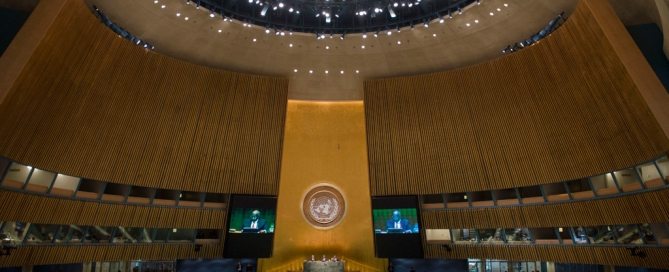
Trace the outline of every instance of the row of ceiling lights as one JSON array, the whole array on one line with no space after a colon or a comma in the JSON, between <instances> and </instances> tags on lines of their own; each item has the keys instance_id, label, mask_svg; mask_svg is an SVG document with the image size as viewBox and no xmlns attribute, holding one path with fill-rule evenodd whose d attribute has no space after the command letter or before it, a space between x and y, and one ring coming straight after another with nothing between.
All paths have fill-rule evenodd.
<instances>
[{"instance_id":1,"label":"row of ceiling lights","mask_svg":"<svg viewBox=\"0 0 669 272\"><path fill-rule=\"evenodd\" d=\"M306 70L308 74L312 74L316 73L315 70L309 69L311 70ZM330 72L329 70L324 70L323 73L327 75L331 73ZM345 74L345 72L344 70L340 70L338 74L343 75ZM297 69L293 69L294 74L295 73L299 73L300 71L300 70L296 68ZM356 74L360 74L360 70L355 70L354 73ZM332 74L337 74L335 70Z\"/></svg>"},{"instance_id":2,"label":"row of ceiling lights","mask_svg":"<svg viewBox=\"0 0 669 272\"><path fill-rule=\"evenodd\" d=\"M280 30L274 29L274 30L268 28L264 30L266 34L270 34L273 31L276 36L285 36L287 35L292 36L294 32L287 32ZM434 22L437 22L441 24L445 23L445 18L443 17L439 19L432 21L427 21L423 23L423 28L429 28L430 24ZM316 36L318 40L326 39L327 36L324 34L317 34ZM241 26L250 28L254 26L249 23L243 22ZM380 32L379 31L369 34L376 38L380 36ZM392 30L385 31L387 36L391 36L393 32ZM216 14L212 12L208 15L212 18L216 18ZM470 22L466 22L465 26L470 28L473 24ZM361 38L365 39L368 37L368 33L363 33ZM341 34L339 37L340 41L345 39L345 34ZM490 17L495 15L495 10L489 12ZM224 17L223 20L233 22L233 20L226 17ZM498 7L500 8L496 8L496 12L501 12L503 7ZM161 0L153 0L154 4L160 4L160 1ZM509 3L504 3L503 6L505 8L509 7ZM477 24L480 22L477 18L472 23ZM176 15L177 17L181 17L181 12L177 12ZM184 16L184 20L187 21L190 19L188 16ZM397 28L394 32L401 32L401 28ZM166 4L161 4L162 9L166 8ZM454 17L450 14L445 17L448 18L452 18ZM222 29L218 29L217 32L222 34ZM332 39L335 35L331 34L328 36ZM480 5L481 1L476 1L477 5ZM196 9L200 9L200 5L196 5ZM461 8L458 12L458 14L462 14ZM191 1L187 1L187 4L190 5ZM415 29L412 25L409 29ZM436 37L437 35L436 33L431 36ZM256 42L255 37L252 42ZM398 41L398 45L402 43ZM360 47L363 49L365 47ZM399 5L401 4L395 3Z\"/></svg>"}]
</instances>

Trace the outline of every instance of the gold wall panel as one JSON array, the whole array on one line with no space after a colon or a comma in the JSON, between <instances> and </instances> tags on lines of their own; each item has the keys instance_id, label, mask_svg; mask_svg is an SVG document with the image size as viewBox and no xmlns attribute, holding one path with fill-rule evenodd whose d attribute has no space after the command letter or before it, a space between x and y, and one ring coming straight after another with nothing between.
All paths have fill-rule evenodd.
<instances>
[{"instance_id":1,"label":"gold wall panel","mask_svg":"<svg viewBox=\"0 0 669 272\"><path fill-rule=\"evenodd\" d=\"M522 206L455 210L422 210L421 215L424 228L429 229L489 228L512 227L551 227L574 226L592 226L614 224L661 223L669 222L669 189L657 191L597 200L580 201L569 203L533 205Z\"/></svg>"},{"instance_id":2,"label":"gold wall panel","mask_svg":"<svg viewBox=\"0 0 669 272\"><path fill-rule=\"evenodd\" d=\"M103 262L126 261L130 260L173 261L177 259L196 259L200 258L207 259L220 258L222 255L222 247L217 244L206 244L202 246L199 252L195 252L193 244L153 244L151 245L130 245L102 246L94 245L72 246L37 246L23 247L13 250L10 256L0 256L0 267L12 267L28 265L57 264L66 264L92 262Z\"/></svg>"},{"instance_id":3,"label":"gold wall panel","mask_svg":"<svg viewBox=\"0 0 669 272\"><path fill-rule=\"evenodd\" d=\"M0 106L0 155L43 169L71 175L118 183L193 191L276 195L277 191L288 84L287 79L231 72L191 64L145 50L119 37L97 19L81 0L69 0Z\"/></svg>"},{"instance_id":4,"label":"gold wall panel","mask_svg":"<svg viewBox=\"0 0 669 272\"><path fill-rule=\"evenodd\" d=\"M549 261L563 263L600 264L610 266L643 267L666 269L669 268L669 248L641 248L647 254L647 258L642 258L631 256L630 250L625 247L568 246L550 246L546 245L526 246L491 245L450 245L450 251L441 245L429 244L424 246L425 258L437 258L460 259L474 258L508 260L513 261Z\"/></svg>"},{"instance_id":5,"label":"gold wall panel","mask_svg":"<svg viewBox=\"0 0 669 272\"><path fill-rule=\"evenodd\" d=\"M275 238L272 258L260 260L259 265L263 271L285 271L289 269L299 269L303 261L313 254L319 258L324 254L331 258L335 254L349 261L349 268L364 271L382 271L385 266L384 261L374 257L373 235L371 213L371 203L368 179L363 102L314 102L288 101L288 107L285 132ZM346 200L346 214L342 221L332 229L320 230L311 226L303 216L301 209L303 198L310 188L318 183L327 183L338 187Z\"/></svg>"},{"instance_id":6,"label":"gold wall panel","mask_svg":"<svg viewBox=\"0 0 669 272\"><path fill-rule=\"evenodd\" d=\"M226 210L222 209L176 208L105 203L94 201L73 200L0 190L0 217L1 221L12 221L49 224L68 224L85 225L137 227L160 228L226 229Z\"/></svg>"},{"instance_id":7,"label":"gold wall panel","mask_svg":"<svg viewBox=\"0 0 669 272\"><path fill-rule=\"evenodd\" d=\"M487 190L549 183L580 178L627 167L655 158L669 149L669 142L645 102L623 63L617 56L588 7L582 1L565 24L549 37L526 49L488 62L460 69L430 74L366 81L364 98L369 151L371 194L377 195L425 194Z\"/></svg>"}]
</instances>

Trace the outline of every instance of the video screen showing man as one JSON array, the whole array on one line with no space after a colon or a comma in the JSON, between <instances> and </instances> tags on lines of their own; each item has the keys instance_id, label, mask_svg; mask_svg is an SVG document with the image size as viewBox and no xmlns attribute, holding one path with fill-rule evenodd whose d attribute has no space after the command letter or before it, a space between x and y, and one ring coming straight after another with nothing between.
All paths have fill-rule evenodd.
<instances>
[{"instance_id":1,"label":"video screen showing man","mask_svg":"<svg viewBox=\"0 0 669 272\"><path fill-rule=\"evenodd\" d=\"M246 219L244 219L242 232L245 233L266 233L266 220L261 217L261 214L259 210L253 210L250 217Z\"/></svg>"},{"instance_id":2,"label":"video screen showing man","mask_svg":"<svg viewBox=\"0 0 669 272\"><path fill-rule=\"evenodd\" d=\"M229 233L261 233L259 234L273 233L275 226L275 209L266 209L254 207L250 208L232 208L229 219Z\"/></svg>"},{"instance_id":3,"label":"video screen showing man","mask_svg":"<svg viewBox=\"0 0 669 272\"><path fill-rule=\"evenodd\" d=\"M386 233L419 233L419 228L417 222L417 214L415 209L379 209L373 211L374 215L375 232L383 234Z\"/></svg>"},{"instance_id":4,"label":"video screen showing man","mask_svg":"<svg viewBox=\"0 0 669 272\"><path fill-rule=\"evenodd\" d=\"M403 219L399 210L394 210L392 213L392 218L388 219L386 225L388 234L389 233L411 233L412 229L412 225L410 224L408 219L404 218Z\"/></svg>"}]
</instances>

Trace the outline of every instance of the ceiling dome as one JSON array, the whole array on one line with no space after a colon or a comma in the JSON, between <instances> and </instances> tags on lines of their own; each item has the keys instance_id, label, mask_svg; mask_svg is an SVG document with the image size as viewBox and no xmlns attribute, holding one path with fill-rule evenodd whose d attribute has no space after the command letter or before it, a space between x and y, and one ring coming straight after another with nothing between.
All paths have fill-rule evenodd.
<instances>
[{"instance_id":1,"label":"ceiling dome","mask_svg":"<svg viewBox=\"0 0 669 272\"><path fill-rule=\"evenodd\" d=\"M189 0L190 4L209 9L214 17L218 15L265 27L270 31L284 31L313 33L323 35L375 32L422 24L459 13L467 6L476 3L480 0Z\"/></svg>"}]
</instances>

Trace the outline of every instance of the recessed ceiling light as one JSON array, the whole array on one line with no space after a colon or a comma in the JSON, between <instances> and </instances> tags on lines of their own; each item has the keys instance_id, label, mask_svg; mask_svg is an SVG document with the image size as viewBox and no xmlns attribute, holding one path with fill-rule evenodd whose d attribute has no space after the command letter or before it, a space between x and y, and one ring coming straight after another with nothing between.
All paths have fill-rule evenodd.
<instances>
[{"instance_id":1,"label":"recessed ceiling light","mask_svg":"<svg viewBox=\"0 0 669 272\"><path fill-rule=\"evenodd\" d=\"M222 33L222 30L220 29L218 29L218 33Z\"/></svg>"},{"instance_id":2,"label":"recessed ceiling light","mask_svg":"<svg viewBox=\"0 0 669 272\"><path fill-rule=\"evenodd\" d=\"M290 42L289 47L291 47L292 49L293 45L292 42L291 44Z\"/></svg>"},{"instance_id":3,"label":"recessed ceiling light","mask_svg":"<svg viewBox=\"0 0 669 272\"><path fill-rule=\"evenodd\" d=\"M313 70L309 70L309 74L313 74Z\"/></svg>"},{"instance_id":4,"label":"recessed ceiling light","mask_svg":"<svg viewBox=\"0 0 669 272\"><path fill-rule=\"evenodd\" d=\"M364 44L363 46L362 44L361 49L365 49L366 48Z\"/></svg>"},{"instance_id":5,"label":"recessed ceiling light","mask_svg":"<svg viewBox=\"0 0 669 272\"><path fill-rule=\"evenodd\" d=\"M355 74L359 74L360 71L358 70L354 71L357 73Z\"/></svg>"},{"instance_id":6,"label":"recessed ceiling light","mask_svg":"<svg viewBox=\"0 0 669 272\"><path fill-rule=\"evenodd\" d=\"M181 16L181 13L176 13L176 16L179 17Z\"/></svg>"},{"instance_id":7,"label":"recessed ceiling light","mask_svg":"<svg viewBox=\"0 0 669 272\"><path fill-rule=\"evenodd\" d=\"M255 38L254 37L252 41L255 42L258 40Z\"/></svg>"},{"instance_id":8,"label":"recessed ceiling light","mask_svg":"<svg viewBox=\"0 0 669 272\"><path fill-rule=\"evenodd\" d=\"M163 9L166 8L166 5L161 5L162 10Z\"/></svg>"},{"instance_id":9,"label":"recessed ceiling light","mask_svg":"<svg viewBox=\"0 0 669 272\"><path fill-rule=\"evenodd\" d=\"M342 70L341 69L340 74L344 74L344 71Z\"/></svg>"},{"instance_id":10,"label":"recessed ceiling light","mask_svg":"<svg viewBox=\"0 0 669 272\"><path fill-rule=\"evenodd\" d=\"M298 72L298 69L296 69L292 70L296 73Z\"/></svg>"},{"instance_id":11,"label":"recessed ceiling light","mask_svg":"<svg viewBox=\"0 0 669 272\"><path fill-rule=\"evenodd\" d=\"M329 71L327 70L323 71L326 73L324 74L329 74Z\"/></svg>"}]
</instances>

